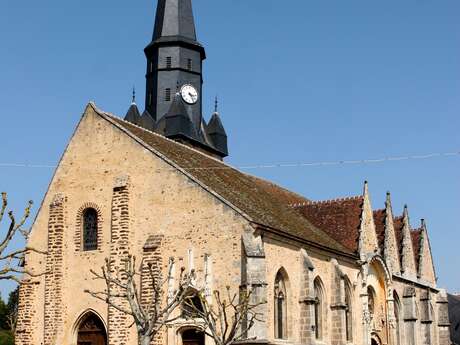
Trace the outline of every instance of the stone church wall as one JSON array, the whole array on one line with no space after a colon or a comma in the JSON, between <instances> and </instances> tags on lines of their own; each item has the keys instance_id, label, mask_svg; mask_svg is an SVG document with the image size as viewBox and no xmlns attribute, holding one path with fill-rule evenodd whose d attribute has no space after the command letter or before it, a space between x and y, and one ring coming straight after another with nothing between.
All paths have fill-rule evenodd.
<instances>
[{"instance_id":1,"label":"stone church wall","mask_svg":"<svg viewBox=\"0 0 460 345\"><path fill-rule=\"evenodd\" d=\"M106 305L84 293L85 289L104 290L104 282L94 281L89 268L96 269L104 265L104 260L111 255L116 258L129 252L141 259L146 241L152 235L161 235L165 237L161 260L164 272L170 257L175 257L178 267L194 268L198 275L197 284L204 284L205 256L209 256L214 274L211 279L213 288L222 288L228 285L238 288L241 281L241 236L247 222L181 173L177 172L168 165L89 110L76 132L57 170L35 222L29 244L39 249L50 250L47 259L29 261L30 268L37 271L53 268L53 276L38 279L39 286L46 286L44 294L36 294L34 315L45 315L46 326L29 337L25 332L22 344L71 345L76 344L76 323L80 316L90 309L103 317L104 324L110 329L111 322ZM100 247L94 251L79 251L77 216L86 203L96 204L101 215L99 238ZM135 330L133 326L126 335L119 335L124 341L112 343L135 345ZM65 196L65 218L63 208L51 206L56 194ZM119 177L129 176L129 183L125 189L119 187ZM114 247L114 239L124 237L125 242ZM29 317L24 316L21 326L26 328ZM23 293L34 294L24 287Z\"/></svg>"},{"instance_id":2,"label":"stone church wall","mask_svg":"<svg viewBox=\"0 0 460 345\"><path fill-rule=\"evenodd\" d=\"M306 273L302 251L299 244L273 237L264 237L267 266L267 290L268 312L269 317L267 325L268 339L276 343L274 324L273 320L274 310L274 280L279 269L284 269L288 277L288 302L287 306L289 315L287 320L288 326L288 335L287 340L291 343L306 343L315 342L315 334L312 328L314 316L313 306L314 298L312 287L314 279L320 279L324 289L325 305L322 327L322 339L318 343L331 344L343 344L345 335L344 322L344 313L340 313L343 297L343 285L337 286L335 278L336 272L336 265L330 255L320 250L312 248L307 248L307 253L313 269ZM362 331L361 322L360 296L357 290L352 290L353 320L352 338L356 340L361 339L360 335ZM339 260L339 264L345 279L354 282L360 270L353 266L353 262ZM305 284L305 276L309 283Z\"/></svg>"}]
</instances>

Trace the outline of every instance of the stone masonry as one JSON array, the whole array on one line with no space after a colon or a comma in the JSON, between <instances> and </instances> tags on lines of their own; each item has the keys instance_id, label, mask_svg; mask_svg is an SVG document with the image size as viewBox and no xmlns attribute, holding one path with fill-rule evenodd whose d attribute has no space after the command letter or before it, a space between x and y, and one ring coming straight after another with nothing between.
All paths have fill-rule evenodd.
<instances>
[{"instance_id":1,"label":"stone masonry","mask_svg":"<svg viewBox=\"0 0 460 345\"><path fill-rule=\"evenodd\" d=\"M117 275L119 269L123 269L123 265L130 254L130 235L129 198L129 178L126 176L121 176L116 179L113 191L112 204L112 213L110 259L110 270L111 274ZM124 313L109 305L108 312L108 317L109 345L125 345L129 344L129 323L128 316ZM129 308L127 301L118 298L116 303L127 309ZM113 285L109 288L115 294L120 291L119 287Z\"/></svg>"},{"instance_id":2,"label":"stone masonry","mask_svg":"<svg viewBox=\"0 0 460 345\"><path fill-rule=\"evenodd\" d=\"M44 319L45 323L44 336L44 345L53 345L60 341L63 331L64 324L63 323L65 312L65 306L63 299L63 291L62 286L64 278L64 232L66 228L65 208L66 198L61 194L57 194L50 206L48 237L48 251L46 259L45 296L45 302Z\"/></svg>"}]
</instances>

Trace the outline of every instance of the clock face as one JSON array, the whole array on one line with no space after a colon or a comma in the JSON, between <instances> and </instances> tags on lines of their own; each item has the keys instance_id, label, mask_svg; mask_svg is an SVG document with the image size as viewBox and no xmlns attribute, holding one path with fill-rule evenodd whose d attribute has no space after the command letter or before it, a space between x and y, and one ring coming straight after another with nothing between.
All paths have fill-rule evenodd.
<instances>
[{"instance_id":1,"label":"clock face","mask_svg":"<svg viewBox=\"0 0 460 345\"><path fill-rule=\"evenodd\" d=\"M185 85L183 85L180 92L181 92L181 95L184 101L189 104L193 104L197 103L198 99L198 94L197 90L191 85L187 84Z\"/></svg>"}]
</instances>

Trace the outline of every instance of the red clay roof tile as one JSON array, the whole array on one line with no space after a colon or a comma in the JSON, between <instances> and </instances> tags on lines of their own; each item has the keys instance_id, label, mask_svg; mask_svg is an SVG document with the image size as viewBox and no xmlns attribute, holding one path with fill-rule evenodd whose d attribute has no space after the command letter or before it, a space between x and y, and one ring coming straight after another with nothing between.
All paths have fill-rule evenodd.
<instances>
[{"instance_id":1,"label":"red clay roof tile","mask_svg":"<svg viewBox=\"0 0 460 345\"><path fill-rule=\"evenodd\" d=\"M386 217L386 211L387 210L383 209L381 210L377 210L373 212L374 220L377 236L379 247L380 248L382 253L384 252L385 233Z\"/></svg>"},{"instance_id":2,"label":"red clay roof tile","mask_svg":"<svg viewBox=\"0 0 460 345\"><path fill-rule=\"evenodd\" d=\"M359 235L359 230L361 223L361 219L364 201L362 196L350 198L317 202L312 202L299 206L295 207L300 213L318 228L321 229L337 241L345 246L352 252L357 253L358 249Z\"/></svg>"},{"instance_id":3,"label":"red clay roof tile","mask_svg":"<svg viewBox=\"0 0 460 345\"><path fill-rule=\"evenodd\" d=\"M416 268L418 271L420 262L419 258L421 247L421 235L422 231L421 229L411 230L412 245L413 244L414 257L416 265Z\"/></svg>"}]
</instances>

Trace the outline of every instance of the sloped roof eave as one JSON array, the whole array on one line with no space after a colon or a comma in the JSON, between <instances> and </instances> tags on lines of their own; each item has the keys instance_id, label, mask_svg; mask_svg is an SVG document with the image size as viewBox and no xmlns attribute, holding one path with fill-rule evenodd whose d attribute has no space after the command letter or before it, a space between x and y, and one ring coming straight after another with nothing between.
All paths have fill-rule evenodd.
<instances>
[{"instance_id":1,"label":"sloped roof eave","mask_svg":"<svg viewBox=\"0 0 460 345\"><path fill-rule=\"evenodd\" d=\"M125 128L117 123L112 117L112 116L98 109L95 104L91 103L94 110L97 114L106 120L150 151L156 155L168 164L170 165L199 185L204 189L213 195L235 211L248 221L251 222L253 221L250 216L237 207L217 193L204 184L179 166L163 154L143 141L139 138L134 135L129 131Z\"/></svg>"},{"instance_id":2,"label":"sloped roof eave","mask_svg":"<svg viewBox=\"0 0 460 345\"><path fill-rule=\"evenodd\" d=\"M353 259L359 259L359 255L350 251L347 247L342 250L339 250L328 247L315 242L309 241L308 239L295 236L284 231L280 229L274 228L267 225L255 222L251 222L252 225L256 227L261 229L262 231L266 231L278 235L282 235L295 241L307 244L307 245L336 254Z\"/></svg>"},{"instance_id":3,"label":"sloped roof eave","mask_svg":"<svg viewBox=\"0 0 460 345\"><path fill-rule=\"evenodd\" d=\"M221 161L204 154L198 150L166 138L155 133L127 122L111 114L99 110L95 105L91 103L93 110L97 114L178 171L189 178L252 224L260 224L271 229L276 229L281 234L288 234L292 237L296 237L314 244L317 242L317 247L327 248L335 253L352 255L349 249L320 229L314 226L305 219L300 222L294 213L289 216L289 204L291 199L304 202L308 200L297 194L257 177L243 173ZM207 160L203 167L210 163L218 165L217 170L225 169L233 174L231 184L246 183L245 188L251 187L251 191L244 190L242 195L239 191L230 190L229 195L242 205L249 202L248 206L252 215L225 197L218 191L209 186L205 181L200 180L200 173L197 177L191 172L187 171L188 166L185 161L183 166L172 158L168 157L169 149L177 149L178 152L171 152L172 156L178 159L186 159L177 157L177 153L192 153L197 158ZM211 185L215 182L219 183L221 176L217 174L217 181L208 181ZM158 149L147 142L151 138L156 146L160 145ZM262 193L268 200L262 199L258 193ZM286 206L286 210L280 209L282 205ZM250 202L258 200L253 206ZM228 182L222 181L224 187ZM238 199L240 195L244 199ZM270 209L265 209L266 205Z\"/></svg>"}]
</instances>

